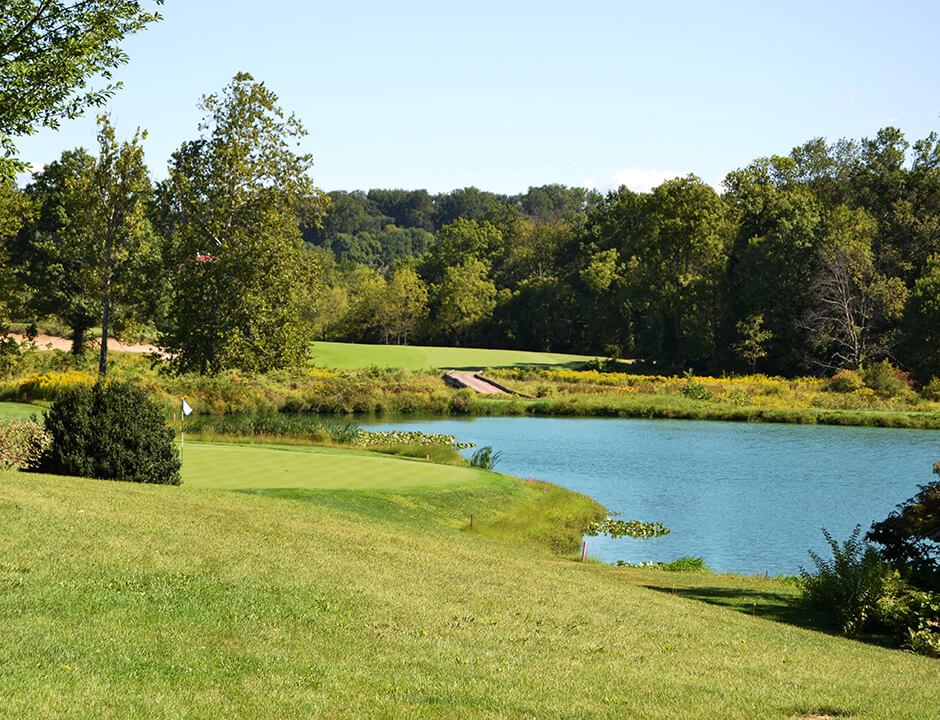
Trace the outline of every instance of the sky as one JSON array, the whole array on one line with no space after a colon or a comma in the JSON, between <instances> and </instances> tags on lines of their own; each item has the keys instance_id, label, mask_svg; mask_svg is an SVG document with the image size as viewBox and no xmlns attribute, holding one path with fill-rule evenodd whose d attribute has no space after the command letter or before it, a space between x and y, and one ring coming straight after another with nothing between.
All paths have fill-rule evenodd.
<instances>
[{"instance_id":1,"label":"sky","mask_svg":"<svg viewBox=\"0 0 940 720\"><path fill-rule=\"evenodd\" d=\"M940 45L934 37L940 22L940 2L924 1L705 2L477 0L471 3L274 0L168 0L160 9L165 19L122 43L131 60L114 74L124 85L107 106L120 138L145 128L147 161L153 177L164 178L170 154L184 142L199 137L200 96L220 92L237 72L247 71L278 95L281 107L296 114L308 131L301 148L314 156L313 181L325 191L382 188L426 189L433 193L469 186L511 195L549 182L607 190L622 185L644 192L663 180L691 172L717 187L726 173L761 157L784 153L813 138L871 137L888 124L900 128L911 142L940 128ZM95 112L17 141L20 157L40 167L74 146L95 151Z\"/></svg>"}]
</instances>

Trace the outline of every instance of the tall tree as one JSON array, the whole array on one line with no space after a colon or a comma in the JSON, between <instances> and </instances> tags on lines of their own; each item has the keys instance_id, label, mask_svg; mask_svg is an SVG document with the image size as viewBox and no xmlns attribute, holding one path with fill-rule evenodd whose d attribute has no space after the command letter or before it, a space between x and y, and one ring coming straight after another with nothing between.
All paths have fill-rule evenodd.
<instances>
[{"instance_id":1,"label":"tall tree","mask_svg":"<svg viewBox=\"0 0 940 720\"><path fill-rule=\"evenodd\" d=\"M863 209L852 210L839 205L825 221L826 228L818 252L819 257L817 274L810 286L811 303L805 319L806 326L815 344L823 354L823 365L829 368L848 367L856 370L866 361L889 353L893 345L896 324L902 314L907 292L900 279L887 277L876 272L872 247L877 228L874 219Z\"/></svg>"},{"instance_id":2,"label":"tall tree","mask_svg":"<svg viewBox=\"0 0 940 720\"><path fill-rule=\"evenodd\" d=\"M35 315L55 314L71 326L73 333L73 353L82 353L86 330L97 323L102 331L98 374L107 374L108 339L115 324L119 329L132 320L142 320L154 310L160 285L159 252L156 238L147 215L151 186L141 143L146 134L138 131L130 141L118 142L108 116L99 116L98 140L99 156L95 158L82 149L64 152L60 160L47 166L27 191L41 207L35 223L26 226L11 247L16 266L32 292L27 305Z\"/></svg>"},{"instance_id":3,"label":"tall tree","mask_svg":"<svg viewBox=\"0 0 940 720\"><path fill-rule=\"evenodd\" d=\"M305 132L297 117L285 114L277 104L276 95L249 74L239 73L222 93L203 97L202 105L206 115L200 126L203 137L183 144L172 156L169 179L160 187L163 227L172 237L173 289L172 311L162 329L161 344L172 356L177 371L215 372L230 367L253 371L264 371L298 362L305 357L308 337L300 314L307 295L305 287L310 281L309 267L300 249L302 242L297 220L297 208L303 209L302 223L319 223L329 203L325 195L314 186L309 174L312 158L293 149Z\"/></svg>"},{"instance_id":4,"label":"tall tree","mask_svg":"<svg viewBox=\"0 0 940 720\"><path fill-rule=\"evenodd\" d=\"M730 235L726 207L713 189L694 175L665 182L653 190L645 203L643 220L630 248L631 285L636 289L635 304L645 306L642 333L648 353L676 368L692 363L699 366L714 362L717 344L718 329L716 323L720 310L719 288L727 257L727 248Z\"/></svg>"},{"instance_id":5,"label":"tall tree","mask_svg":"<svg viewBox=\"0 0 940 720\"><path fill-rule=\"evenodd\" d=\"M728 191L725 197L733 212L735 231L728 264L729 327L750 316L760 315L763 319L763 328L771 333L766 344L765 368L772 373L791 374L807 370L807 332L802 321L811 302L809 288L814 278L823 210L813 192L799 181L796 162L790 158L775 156L757 160L744 169L729 173L725 181Z\"/></svg>"},{"instance_id":6,"label":"tall tree","mask_svg":"<svg viewBox=\"0 0 940 720\"><path fill-rule=\"evenodd\" d=\"M62 119L76 117L88 106L101 106L114 92L120 84L108 82L98 89L86 89L86 83L96 76L110 82L112 70L129 59L119 45L121 40L160 18L159 14L145 10L138 0L11 0L3 3L0 15L0 146L4 155L0 160L0 175L11 175L25 166L15 158L15 137L34 133L38 127L57 127ZM154 0L160 6L164 0Z\"/></svg>"}]
</instances>

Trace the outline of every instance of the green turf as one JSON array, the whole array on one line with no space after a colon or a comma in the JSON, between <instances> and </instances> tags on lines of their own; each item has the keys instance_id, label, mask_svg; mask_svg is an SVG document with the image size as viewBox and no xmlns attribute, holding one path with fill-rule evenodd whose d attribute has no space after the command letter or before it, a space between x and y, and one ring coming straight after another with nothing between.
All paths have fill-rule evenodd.
<instances>
[{"instance_id":1,"label":"green turf","mask_svg":"<svg viewBox=\"0 0 940 720\"><path fill-rule=\"evenodd\" d=\"M490 481L493 476L476 469L431 463L421 460L405 460L373 453L341 451L311 447L282 448L190 442L184 446L182 474L183 481L187 486L225 490L246 489L324 489L397 490L479 485Z\"/></svg>"},{"instance_id":2,"label":"green turf","mask_svg":"<svg viewBox=\"0 0 940 720\"><path fill-rule=\"evenodd\" d=\"M552 718L725 719L839 717L924 720L940 705L939 661L851 641L672 593L662 572L656 590L637 586L635 573L561 560L443 523L431 507L412 508L410 498L316 490L294 498L201 489L191 485L160 487L6 472L0 478L0 718Z\"/></svg>"},{"instance_id":3,"label":"green turf","mask_svg":"<svg viewBox=\"0 0 940 720\"><path fill-rule=\"evenodd\" d=\"M0 420L19 420L28 419L34 416L41 419L44 409L35 405L21 403L7 402L0 402Z\"/></svg>"},{"instance_id":4,"label":"green turf","mask_svg":"<svg viewBox=\"0 0 940 720\"><path fill-rule=\"evenodd\" d=\"M594 357L576 355L508 350L394 345L376 345L330 342L316 342L311 345L315 365L328 368L347 369L364 368L372 366L416 370L432 368L443 369L477 369L503 367L537 367L564 366L578 368Z\"/></svg>"}]
</instances>

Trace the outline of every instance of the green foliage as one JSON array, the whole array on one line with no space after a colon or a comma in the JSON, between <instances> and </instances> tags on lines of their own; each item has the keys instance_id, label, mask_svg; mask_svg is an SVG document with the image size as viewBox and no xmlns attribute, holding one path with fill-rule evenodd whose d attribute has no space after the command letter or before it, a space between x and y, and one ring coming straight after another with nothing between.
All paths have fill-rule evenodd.
<instances>
[{"instance_id":1,"label":"green foliage","mask_svg":"<svg viewBox=\"0 0 940 720\"><path fill-rule=\"evenodd\" d=\"M713 399L713 394L701 384L694 381L694 377L690 369L684 373L686 382L682 389L682 394L687 398L693 400L707 401Z\"/></svg>"},{"instance_id":2,"label":"green foliage","mask_svg":"<svg viewBox=\"0 0 940 720\"><path fill-rule=\"evenodd\" d=\"M940 377L935 376L922 388L921 393L922 397L925 399L936 402L940 402Z\"/></svg>"},{"instance_id":3,"label":"green foliage","mask_svg":"<svg viewBox=\"0 0 940 720\"><path fill-rule=\"evenodd\" d=\"M607 517L602 521L592 523L586 534L593 536L604 534L613 538L628 537L644 539L663 536L672 532L659 522L625 521Z\"/></svg>"},{"instance_id":4,"label":"green foliage","mask_svg":"<svg viewBox=\"0 0 940 720\"><path fill-rule=\"evenodd\" d=\"M33 420L0 422L0 470L6 470L14 468L25 469L34 469L42 455L51 442L51 437L43 425Z\"/></svg>"},{"instance_id":5,"label":"green foliage","mask_svg":"<svg viewBox=\"0 0 940 720\"><path fill-rule=\"evenodd\" d=\"M870 388L883 397L893 397L907 391L909 387L898 375L898 370L885 358L880 362L869 365L862 370L862 378L866 386Z\"/></svg>"},{"instance_id":6,"label":"green foliage","mask_svg":"<svg viewBox=\"0 0 940 720\"><path fill-rule=\"evenodd\" d=\"M834 616L842 632L852 638L867 628L875 615L878 602L885 592L889 568L881 559L875 548L859 539L861 526L857 526L849 537L841 546L824 528L823 533L832 551L832 559L828 560L811 551L810 555L818 571L812 574L800 567L804 602L810 606L828 611Z\"/></svg>"},{"instance_id":7,"label":"green foliage","mask_svg":"<svg viewBox=\"0 0 940 720\"><path fill-rule=\"evenodd\" d=\"M886 591L879 600L877 607L877 617L882 629L891 634L896 643L916 653L940 658L940 594L911 588L902 583L896 574L886 585Z\"/></svg>"},{"instance_id":8,"label":"green foliage","mask_svg":"<svg viewBox=\"0 0 940 720\"><path fill-rule=\"evenodd\" d=\"M750 315L746 318L736 323L735 329L739 339L732 349L741 359L747 363L752 373L754 372L757 362L767 355L766 345L773 337L772 331L763 328L764 320L763 314L758 313Z\"/></svg>"},{"instance_id":9,"label":"green foliage","mask_svg":"<svg viewBox=\"0 0 940 720\"><path fill-rule=\"evenodd\" d=\"M149 399L143 390L131 384L122 382L98 383L91 387L76 384L60 394L45 417L45 427L53 440L38 465L41 472L134 482L178 485L180 481L180 460L174 440L173 430L167 426L161 409Z\"/></svg>"},{"instance_id":10,"label":"green foliage","mask_svg":"<svg viewBox=\"0 0 940 720\"><path fill-rule=\"evenodd\" d=\"M472 456L470 461L472 466L481 468L487 470L493 470L502 453L493 450L492 446L484 446L475 451Z\"/></svg>"},{"instance_id":11,"label":"green foliage","mask_svg":"<svg viewBox=\"0 0 940 720\"><path fill-rule=\"evenodd\" d=\"M853 370L842 370L831 378L826 385L826 389L832 392L841 393L848 393L856 391L862 388L864 384L862 378L859 373Z\"/></svg>"},{"instance_id":12,"label":"green foliage","mask_svg":"<svg viewBox=\"0 0 940 720\"><path fill-rule=\"evenodd\" d=\"M10 247L21 280L31 289L25 305L34 316L54 315L69 325L73 333L73 352L80 355L84 348L85 333L91 326L100 326L102 339L98 370L100 376L107 374L108 338L111 333L152 317L161 297L161 260L158 242L146 213L152 187L143 158L143 141L147 134L138 131L130 141L119 143L107 115L98 116L99 155L96 159L81 149L64 152L59 160L46 166L27 189L27 194L41 210L26 224Z\"/></svg>"},{"instance_id":13,"label":"green foliage","mask_svg":"<svg viewBox=\"0 0 940 720\"><path fill-rule=\"evenodd\" d=\"M672 572L689 572L711 574L711 570L702 557L681 557L669 562L655 564L655 568Z\"/></svg>"},{"instance_id":14,"label":"green foliage","mask_svg":"<svg viewBox=\"0 0 940 720\"><path fill-rule=\"evenodd\" d=\"M112 69L127 62L127 55L118 47L121 40L160 18L159 14L143 10L141 2L129 0L93 0L85 2L70 2L66 0L20 0L4 3L0 19L0 45L3 61L0 65L0 145L6 157L0 158L0 176L8 177L25 166L12 158L15 149L13 138L34 133L40 127L57 128L61 119L77 117L88 106L101 106L109 100L121 83L109 83L98 89L87 89L86 83L96 77L110 82ZM159 6L164 0L154 0Z\"/></svg>"},{"instance_id":15,"label":"green foliage","mask_svg":"<svg viewBox=\"0 0 940 720\"><path fill-rule=\"evenodd\" d=\"M887 518L873 524L865 538L882 546L881 556L894 567L906 574L915 584L934 589L940 589L940 478L926 485L919 486L920 490L915 496L898 505ZM933 466L933 472L940 476L940 461Z\"/></svg>"},{"instance_id":16,"label":"green foliage","mask_svg":"<svg viewBox=\"0 0 940 720\"><path fill-rule=\"evenodd\" d=\"M161 343L171 356L171 366L178 372L216 373L228 367L257 372L298 364L306 357L307 332L301 310L315 280L302 252L297 209L303 223L318 223L329 202L310 180L311 156L295 154L292 145L306 133L295 116L285 116L272 92L248 74L238 74L222 94L203 97L203 138L185 143L172 157L169 177L159 191L163 230L171 236L172 310L161 325Z\"/></svg>"}]
</instances>

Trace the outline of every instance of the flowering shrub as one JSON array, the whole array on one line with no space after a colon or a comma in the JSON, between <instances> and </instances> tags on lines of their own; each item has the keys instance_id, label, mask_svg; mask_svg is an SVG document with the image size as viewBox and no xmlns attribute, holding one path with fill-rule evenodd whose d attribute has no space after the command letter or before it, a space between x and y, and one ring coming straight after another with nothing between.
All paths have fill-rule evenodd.
<instances>
[{"instance_id":1,"label":"flowering shrub","mask_svg":"<svg viewBox=\"0 0 940 720\"><path fill-rule=\"evenodd\" d=\"M42 425L32 420L26 421L13 421L0 423L0 469L5 470L16 468L26 469L33 468L51 441L51 436Z\"/></svg>"},{"instance_id":2,"label":"flowering shrub","mask_svg":"<svg viewBox=\"0 0 940 720\"><path fill-rule=\"evenodd\" d=\"M63 390L77 386L91 387L95 382L95 377L86 373L73 370L63 372L50 371L42 374L29 376L18 382L15 389L18 396L25 400L54 400Z\"/></svg>"}]
</instances>

